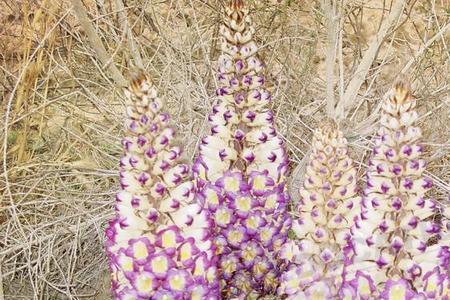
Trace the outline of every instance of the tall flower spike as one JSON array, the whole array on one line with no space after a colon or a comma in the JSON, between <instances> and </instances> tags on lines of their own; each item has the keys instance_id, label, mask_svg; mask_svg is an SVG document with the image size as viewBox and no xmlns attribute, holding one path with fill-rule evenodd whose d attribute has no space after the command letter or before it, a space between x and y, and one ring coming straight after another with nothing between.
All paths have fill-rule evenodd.
<instances>
[{"instance_id":1,"label":"tall flower spike","mask_svg":"<svg viewBox=\"0 0 450 300\"><path fill-rule=\"evenodd\" d=\"M232 0L225 9L225 21L220 30L222 39L217 78L220 87L216 90L217 97L210 115L211 134L202 139L199 156L194 166L194 173L199 191L206 206L214 217L217 252L220 257L219 262L224 297L251 297L275 292L281 267L276 258L281 245L285 242L290 223L286 210L287 203L289 198L285 189L285 175L287 171L287 158L284 146L274 127L273 112L267 107L271 100L271 96L265 85L263 64L256 55L258 49L253 39L254 28L251 24L247 9L241 0Z\"/></svg>"},{"instance_id":2,"label":"tall flower spike","mask_svg":"<svg viewBox=\"0 0 450 300\"><path fill-rule=\"evenodd\" d=\"M337 296L339 288L338 282L341 277L345 258L344 251L348 242L350 231L360 211L361 198L357 194L356 168L348 154L347 141L333 120L327 120L314 133L312 144L312 149L303 186L300 190L300 197L297 210L298 218L293 221L292 228L296 236L295 240L291 241L283 246L282 257L292 262L289 269L282 277L279 294L287 294L289 299L312 299L314 295L323 299L330 299Z\"/></svg>"},{"instance_id":3,"label":"tall flower spike","mask_svg":"<svg viewBox=\"0 0 450 300\"><path fill-rule=\"evenodd\" d=\"M416 102L406 84L399 82L394 87L390 95L383 103L379 130L374 142L374 146L367 174L367 184L364 195L364 210L352 231L352 244L354 252L353 263L348 267L343 290L359 299L448 299L449 270L448 247L450 241L443 239L436 242L440 228L433 218L436 207L435 202L426 198L425 194L432 186L431 180L423 175L426 163L423 157L423 148L420 144L421 132L420 128L413 126L418 117L415 110Z\"/></svg>"},{"instance_id":4,"label":"tall flower spike","mask_svg":"<svg viewBox=\"0 0 450 300\"><path fill-rule=\"evenodd\" d=\"M126 136L123 140L124 155L120 161L120 182L121 188L116 197L116 215L106 230L107 241L106 248L112 275L112 288L115 299L215 299L219 297L215 250L209 235L210 220L207 212L198 204L194 203L195 188L190 176L190 170L187 165L180 163L181 148L173 144L174 130L168 126L169 116L161 111L163 105L151 81L143 73L135 77L126 93L128 99L127 104Z\"/></svg>"}]
</instances>

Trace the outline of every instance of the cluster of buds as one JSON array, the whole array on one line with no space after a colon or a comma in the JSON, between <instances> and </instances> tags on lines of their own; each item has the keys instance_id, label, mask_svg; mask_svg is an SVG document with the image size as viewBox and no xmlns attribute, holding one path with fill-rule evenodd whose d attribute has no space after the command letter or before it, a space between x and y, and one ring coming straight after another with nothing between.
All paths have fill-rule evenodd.
<instances>
[{"instance_id":1,"label":"cluster of buds","mask_svg":"<svg viewBox=\"0 0 450 300\"><path fill-rule=\"evenodd\" d=\"M420 144L421 133L420 128L413 126L418 117L415 110L416 102L405 83L398 82L394 87L390 95L382 105L381 126L375 139L375 143L367 174L367 185L364 193L363 212L352 230L352 263L346 269L345 279L341 291L341 299L446 299L450 296L449 283L449 239L444 235L439 239L440 226L433 219L436 209L435 201L426 198L425 194L432 186L431 180L423 175L426 163L422 157L423 148Z\"/></svg>"},{"instance_id":2,"label":"cluster of buds","mask_svg":"<svg viewBox=\"0 0 450 300\"><path fill-rule=\"evenodd\" d=\"M327 119L314 133L311 152L306 170L305 178L296 210L297 217L293 222L292 227L296 239L284 245L281 253L281 257L291 262L289 269L282 275L279 295L287 295L289 299L335 299L339 290L339 282L342 275L345 258L344 254L350 235L350 230L359 214L361 199L357 193L357 172L352 160L348 154L347 141L335 122Z\"/></svg>"},{"instance_id":3,"label":"cluster of buds","mask_svg":"<svg viewBox=\"0 0 450 300\"><path fill-rule=\"evenodd\" d=\"M290 221L287 211L288 196L285 190L285 178L288 163L285 148L274 127L273 112L267 107L271 100L271 93L265 88L264 67L256 55L257 47L253 39L254 28L251 24L247 9L240 0L233 0L225 9L226 16L220 32L222 39L217 78L220 87L216 90L217 97L210 115L211 134L202 139L199 156L193 168L200 200L210 212L214 221L215 243L219 260L218 266L221 279L223 295L227 298L240 297L255 297L276 292L280 267L277 257L280 249L287 239Z\"/></svg>"},{"instance_id":4,"label":"cluster of buds","mask_svg":"<svg viewBox=\"0 0 450 300\"><path fill-rule=\"evenodd\" d=\"M219 285L215 249L210 236L210 221L208 212L195 202L195 187L190 174L190 168L180 162L181 149L173 144L174 130L168 126L169 116L161 111L162 104L152 83L144 74L135 77L127 91L127 109L126 136L123 140L124 155L120 161L120 182L121 188L116 197L116 214L106 230L106 250L111 265L113 295L117 299L219 299Z\"/></svg>"}]
</instances>

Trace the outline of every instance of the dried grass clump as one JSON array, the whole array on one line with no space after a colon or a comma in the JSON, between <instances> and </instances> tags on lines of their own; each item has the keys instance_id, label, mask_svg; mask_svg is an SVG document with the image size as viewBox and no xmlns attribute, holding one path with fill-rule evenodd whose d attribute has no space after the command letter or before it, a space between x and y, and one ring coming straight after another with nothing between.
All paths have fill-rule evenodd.
<instances>
[{"instance_id":1,"label":"dried grass clump","mask_svg":"<svg viewBox=\"0 0 450 300\"><path fill-rule=\"evenodd\" d=\"M0 274L0 299L107 299L109 295L109 278L103 246L105 222L113 215L113 196L116 192L124 102L121 87L133 67L143 67L151 74L173 117L188 159L192 161L199 139L207 129L206 116L216 84L211 78L217 56L217 39L223 1L64 0L18 1L5 1L0 4L0 43L2 111L1 139ZM313 131L326 114L333 115L337 106L344 133L352 148L352 156L360 174L364 169L380 108L380 100L401 71L411 80L418 101L419 125L423 130L429 165L426 175L435 181L434 198L449 207L450 177L450 63L450 8L445 1L347 1L345 7L321 5L320 1L250 1L257 38L267 66L267 81L271 82L278 128L290 150L293 199L298 199L296 192L302 181L301 175ZM83 10L89 21L83 23Z\"/></svg>"}]
</instances>

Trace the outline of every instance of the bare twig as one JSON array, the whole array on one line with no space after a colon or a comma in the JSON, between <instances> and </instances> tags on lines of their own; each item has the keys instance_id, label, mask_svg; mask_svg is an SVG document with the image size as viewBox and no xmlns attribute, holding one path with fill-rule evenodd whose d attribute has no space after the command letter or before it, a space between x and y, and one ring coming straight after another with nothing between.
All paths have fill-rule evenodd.
<instances>
[{"instance_id":1,"label":"bare twig","mask_svg":"<svg viewBox=\"0 0 450 300\"><path fill-rule=\"evenodd\" d=\"M450 30L450 23L448 23L443 27L419 49L414 56L406 64L403 68L401 72L403 74L405 74L417 60L421 55L423 55L426 50L435 42L440 38L443 38L445 33Z\"/></svg>"},{"instance_id":2,"label":"bare twig","mask_svg":"<svg viewBox=\"0 0 450 300\"><path fill-rule=\"evenodd\" d=\"M2 270L2 268L3 258L0 258L0 300L4 300L3 281Z\"/></svg>"},{"instance_id":3,"label":"bare twig","mask_svg":"<svg viewBox=\"0 0 450 300\"><path fill-rule=\"evenodd\" d=\"M142 59L138 48L137 47L132 31L132 29L129 24L124 5L122 1L123 0L116 0L116 4L118 11L119 20L122 25L123 30L127 35L128 42L133 60L134 60L135 66L141 69L145 68L144 67Z\"/></svg>"},{"instance_id":4,"label":"bare twig","mask_svg":"<svg viewBox=\"0 0 450 300\"><path fill-rule=\"evenodd\" d=\"M380 27L380 29L366 51L359 65L347 87L343 97L336 107L336 117L339 119L344 119L346 111L356 104L355 102L358 92L366 77L373 62L374 61L381 46L388 34L390 29L397 23L406 2L405 0L397 0L393 5L390 13L385 21Z\"/></svg>"},{"instance_id":5,"label":"bare twig","mask_svg":"<svg viewBox=\"0 0 450 300\"><path fill-rule=\"evenodd\" d=\"M326 109L328 116L332 117L334 113L335 105L334 89L335 81L334 71L335 67L336 55L336 47L337 35L338 31L336 27L339 22L337 21L336 10L336 1L332 0L323 0L322 3L323 12L327 19L327 46L325 62L326 64Z\"/></svg>"},{"instance_id":6,"label":"bare twig","mask_svg":"<svg viewBox=\"0 0 450 300\"><path fill-rule=\"evenodd\" d=\"M344 77L344 68L343 47L343 36L344 32L342 26L343 28L343 19L344 19L341 15L340 22L338 36L337 58L338 62L339 70L339 101L343 101L344 92L345 88L344 83L345 82ZM343 8L342 11L344 11Z\"/></svg>"},{"instance_id":7,"label":"bare twig","mask_svg":"<svg viewBox=\"0 0 450 300\"><path fill-rule=\"evenodd\" d=\"M109 72L113 79L118 85L123 86L127 86L127 81L122 74L110 59L110 56L106 50L101 40L97 34L89 19L81 0L71 0L73 6L72 9L79 21L81 26L86 33L91 46L97 54L98 58L103 65L103 68L106 68Z\"/></svg>"},{"instance_id":8,"label":"bare twig","mask_svg":"<svg viewBox=\"0 0 450 300\"><path fill-rule=\"evenodd\" d=\"M310 156L312 152L311 148L291 173L291 175L289 178L289 186L288 184L289 193L294 202L299 201L297 200L301 198L300 191L300 190L304 182L304 181L306 170L307 165L310 160Z\"/></svg>"}]
</instances>

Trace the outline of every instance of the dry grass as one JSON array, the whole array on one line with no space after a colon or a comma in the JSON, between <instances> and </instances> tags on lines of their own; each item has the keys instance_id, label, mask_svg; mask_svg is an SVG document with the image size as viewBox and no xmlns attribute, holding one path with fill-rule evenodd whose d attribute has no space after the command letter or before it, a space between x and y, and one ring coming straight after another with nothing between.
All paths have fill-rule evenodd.
<instances>
[{"instance_id":1,"label":"dry grass","mask_svg":"<svg viewBox=\"0 0 450 300\"><path fill-rule=\"evenodd\" d=\"M194 156L199 137L207 130L205 119L211 103L215 83L212 76L217 55L217 37L222 1L178 0L173 1L129 0L123 2L124 11L117 0L85 0L84 4L94 30L107 52L107 61L99 57L102 49L89 43L86 28L81 28L68 0L16 1L2 1L0 11L2 114L2 139L0 231L0 299L107 299L109 282L106 260L102 249L104 225L113 213L113 198L117 185L117 170L123 114L123 99L119 84L134 67L142 65L154 78L173 118L189 160ZM312 130L326 114L326 97L340 101L361 60L381 25L388 17L391 6L390 1L375 0L365 1L348 0L336 6L336 23L341 30L331 31L320 1L250 1L257 30L256 38L263 47L261 53L268 66L268 79L273 84L274 104L278 126L288 145L293 169L300 165L308 149ZM381 99L401 70L405 70L419 99L420 120L430 159L428 174L436 183L433 196L446 206L450 189L450 5L447 0L407 1L408 2L388 32L356 96L346 111L342 124L351 143L354 157L363 173ZM325 53L330 53L330 32L337 46L334 84L327 88ZM301 177L297 169L292 184L294 191Z\"/></svg>"}]
</instances>

